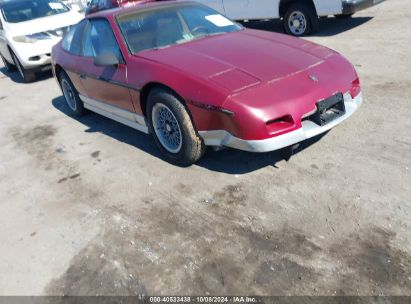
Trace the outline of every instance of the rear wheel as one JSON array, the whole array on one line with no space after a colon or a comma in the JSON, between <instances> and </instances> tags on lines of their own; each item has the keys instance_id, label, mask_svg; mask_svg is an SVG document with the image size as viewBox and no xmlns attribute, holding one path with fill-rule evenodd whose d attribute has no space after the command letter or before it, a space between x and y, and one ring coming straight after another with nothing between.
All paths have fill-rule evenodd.
<instances>
[{"instance_id":1,"label":"rear wheel","mask_svg":"<svg viewBox=\"0 0 411 304\"><path fill-rule=\"evenodd\" d=\"M5 67L7 71L8 72L12 72L16 70L16 66L10 63L5 59L3 55L0 54L0 56Z\"/></svg>"},{"instance_id":2,"label":"rear wheel","mask_svg":"<svg viewBox=\"0 0 411 304\"><path fill-rule=\"evenodd\" d=\"M59 78L64 97L69 108L75 116L80 116L84 115L86 111L85 110L84 105L80 98L78 93L68 76L64 71L62 71Z\"/></svg>"},{"instance_id":3,"label":"rear wheel","mask_svg":"<svg viewBox=\"0 0 411 304\"><path fill-rule=\"evenodd\" d=\"M22 65L17 57L13 52L12 55L15 65L16 66L18 71L24 82L28 83L31 82L35 81L36 78L35 73L34 71L25 69Z\"/></svg>"},{"instance_id":4,"label":"rear wheel","mask_svg":"<svg viewBox=\"0 0 411 304\"><path fill-rule=\"evenodd\" d=\"M165 89L157 88L151 91L148 97L147 108L147 118L150 132L153 136L157 145L161 151L171 163L183 166L190 166L201 158L205 151L204 143L197 133L194 127L189 114L182 102L171 92Z\"/></svg>"},{"instance_id":5,"label":"rear wheel","mask_svg":"<svg viewBox=\"0 0 411 304\"><path fill-rule=\"evenodd\" d=\"M309 34L318 30L319 26L319 19L315 10L312 6L304 3L294 3L287 9L283 19L283 26L286 33L295 36L305 36Z\"/></svg>"}]
</instances>

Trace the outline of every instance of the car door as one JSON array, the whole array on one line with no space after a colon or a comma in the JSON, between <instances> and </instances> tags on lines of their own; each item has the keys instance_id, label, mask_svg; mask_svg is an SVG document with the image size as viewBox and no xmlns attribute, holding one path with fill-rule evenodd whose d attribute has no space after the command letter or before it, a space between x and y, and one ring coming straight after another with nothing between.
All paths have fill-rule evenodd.
<instances>
[{"instance_id":1,"label":"car door","mask_svg":"<svg viewBox=\"0 0 411 304\"><path fill-rule=\"evenodd\" d=\"M83 56L78 63L81 67L80 72L81 81L87 93L87 98L86 102L110 112L117 111L114 109L124 110L130 112L134 112L129 90L127 83L127 66L125 63L115 36L108 21L102 18L90 19L83 36ZM122 62L115 66L97 66L93 63L96 56L108 53L113 53Z\"/></svg>"},{"instance_id":2,"label":"car door","mask_svg":"<svg viewBox=\"0 0 411 304\"><path fill-rule=\"evenodd\" d=\"M280 0L223 0L224 9L227 16L232 19L236 20L253 19L270 19L279 17L278 9Z\"/></svg>"},{"instance_id":3,"label":"car door","mask_svg":"<svg viewBox=\"0 0 411 304\"><path fill-rule=\"evenodd\" d=\"M219 12L222 14L225 14L223 2L223 0L196 0L196 2L198 2L210 7Z\"/></svg>"}]
</instances>

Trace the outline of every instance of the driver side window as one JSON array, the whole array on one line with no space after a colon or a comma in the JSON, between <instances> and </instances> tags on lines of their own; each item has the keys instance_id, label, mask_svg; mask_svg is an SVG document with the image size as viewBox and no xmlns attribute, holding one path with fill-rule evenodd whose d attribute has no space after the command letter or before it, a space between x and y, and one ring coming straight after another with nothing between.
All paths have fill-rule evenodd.
<instances>
[{"instance_id":1,"label":"driver side window","mask_svg":"<svg viewBox=\"0 0 411 304\"><path fill-rule=\"evenodd\" d=\"M122 59L121 52L119 46L110 26L109 22L103 19L96 19L94 20L90 20L89 24L85 32L83 44L83 55L87 57L95 57L102 54L109 53L114 53L121 61Z\"/></svg>"}]
</instances>

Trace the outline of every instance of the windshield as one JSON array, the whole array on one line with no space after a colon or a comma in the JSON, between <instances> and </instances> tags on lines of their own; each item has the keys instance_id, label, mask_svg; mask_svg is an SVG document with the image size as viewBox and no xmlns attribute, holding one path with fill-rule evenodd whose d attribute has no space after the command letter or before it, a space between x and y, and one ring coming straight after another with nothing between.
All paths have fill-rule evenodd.
<instances>
[{"instance_id":1,"label":"windshield","mask_svg":"<svg viewBox=\"0 0 411 304\"><path fill-rule=\"evenodd\" d=\"M187 4L183 5L175 5L147 10L149 11L126 13L117 17L118 24L129 48L133 54L143 50L162 48L195 40L210 36L234 32L242 29L242 27L223 16L212 9L202 5L192 4Z\"/></svg>"},{"instance_id":2,"label":"windshield","mask_svg":"<svg viewBox=\"0 0 411 304\"><path fill-rule=\"evenodd\" d=\"M5 21L11 23L15 23L27 21L39 18L58 14L68 12L69 8L59 1L57 0L18 0L14 1L4 1L1 9Z\"/></svg>"}]
</instances>

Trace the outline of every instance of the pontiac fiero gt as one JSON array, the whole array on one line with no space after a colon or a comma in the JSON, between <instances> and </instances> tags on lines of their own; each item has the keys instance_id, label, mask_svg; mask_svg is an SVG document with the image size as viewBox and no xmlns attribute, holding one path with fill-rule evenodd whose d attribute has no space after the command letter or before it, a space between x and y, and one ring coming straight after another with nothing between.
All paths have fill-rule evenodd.
<instances>
[{"instance_id":1,"label":"pontiac fiero gt","mask_svg":"<svg viewBox=\"0 0 411 304\"><path fill-rule=\"evenodd\" d=\"M275 33L246 29L213 10L195 2L166 2L149 3L135 7L110 10L90 15L71 30L60 43L55 46L52 53L53 70L69 107L74 114L81 115L88 109L144 132L152 134L159 148L169 161L181 165L190 165L200 159L205 150L205 146L228 147L254 152L267 152L290 146L327 131L351 116L358 108L362 101L359 78L353 66L341 55L329 49L307 41Z\"/></svg>"}]
</instances>

